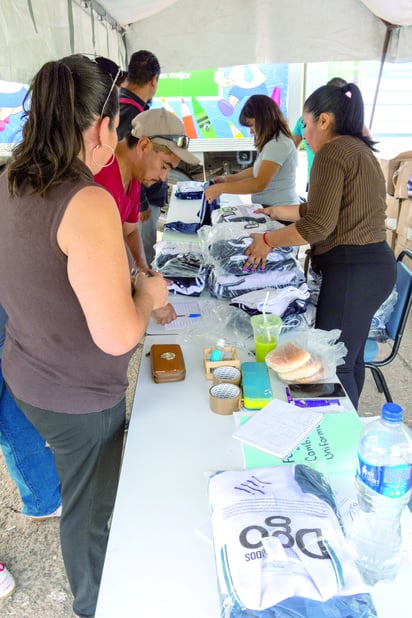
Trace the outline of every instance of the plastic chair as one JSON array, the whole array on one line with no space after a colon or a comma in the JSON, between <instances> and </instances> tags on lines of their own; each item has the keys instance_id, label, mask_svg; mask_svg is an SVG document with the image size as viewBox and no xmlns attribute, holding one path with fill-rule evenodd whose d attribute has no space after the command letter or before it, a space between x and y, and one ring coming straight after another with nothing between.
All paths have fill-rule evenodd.
<instances>
[{"instance_id":1,"label":"plastic chair","mask_svg":"<svg viewBox=\"0 0 412 618\"><path fill-rule=\"evenodd\" d=\"M412 303L412 270L402 261L406 256L412 261L412 251L408 250L402 250L397 259L397 270L396 289L398 294L398 298L394 308L386 326L387 332L392 343L391 350L385 358L380 360L374 360L377 356L379 349L377 342L371 339L367 340L364 353L365 367L371 369L374 380L379 392L383 392L387 402L393 402L391 394L386 381L380 367L387 365L393 361L397 354L400 346Z\"/></svg>"}]
</instances>

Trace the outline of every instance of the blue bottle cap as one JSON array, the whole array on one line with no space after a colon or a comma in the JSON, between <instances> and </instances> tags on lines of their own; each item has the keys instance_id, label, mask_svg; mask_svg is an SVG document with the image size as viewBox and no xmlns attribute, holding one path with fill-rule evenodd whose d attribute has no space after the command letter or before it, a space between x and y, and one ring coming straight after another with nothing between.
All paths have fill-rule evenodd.
<instances>
[{"instance_id":1,"label":"blue bottle cap","mask_svg":"<svg viewBox=\"0 0 412 618\"><path fill-rule=\"evenodd\" d=\"M401 422L403 418L403 411L402 407L395 403L385 403L382 407L382 419L389 422Z\"/></svg>"}]
</instances>

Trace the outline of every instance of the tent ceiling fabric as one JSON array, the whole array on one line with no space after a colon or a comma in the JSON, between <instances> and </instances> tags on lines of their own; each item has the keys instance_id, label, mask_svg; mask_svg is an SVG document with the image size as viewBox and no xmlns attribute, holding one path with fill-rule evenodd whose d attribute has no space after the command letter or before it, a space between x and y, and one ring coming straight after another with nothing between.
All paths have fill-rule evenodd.
<instances>
[{"instance_id":1,"label":"tent ceiling fabric","mask_svg":"<svg viewBox=\"0 0 412 618\"><path fill-rule=\"evenodd\" d=\"M0 0L0 79L28 83L39 68L47 61L60 58L75 52L108 56L125 66L125 50L121 35L109 26L107 22L98 20L95 14L92 22L90 13L74 1L64 0ZM69 4L73 14L73 28L70 27ZM33 20L30 14L29 3L33 10ZM74 45L72 50L71 42L72 37Z\"/></svg>"},{"instance_id":2,"label":"tent ceiling fabric","mask_svg":"<svg viewBox=\"0 0 412 618\"><path fill-rule=\"evenodd\" d=\"M157 55L164 71L191 70L210 67L252 63L303 62L353 60L380 60L386 32L385 24L378 18L359 0L336 0L332 3L327 3L323 0L227 0L223 2L219 0L178 0L157 14L134 23L128 28L125 35L127 55L138 49L149 49ZM403 27L393 31L387 57L387 61L412 61L412 27ZM395 5L403 0L390 0Z\"/></svg>"},{"instance_id":3,"label":"tent ceiling fabric","mask_svg":"<svg viewBox=\"0 0 412 618\"><path fill-rule=\"evenodd\" d=\"M392 24L399 25L412 25L412 4L411 0L361 0L373 13L382 19Z\"/></svg>"},{"instance_id":4,"label":"tent ceiling fabric","mask_svg":"<svg viewBox=\"0 0 412 618\"><path fill-rule=\"evenodd\" d=\"M163 10L177 1L175 0L103 0L98 3L121 25L126 25L149 17Z\"/></svg>"},{"instance_id":5,"label":"tent ceiling fabric","mask_svg":"<svg viewBox=\"0 0 412 618\"><path fill-rule=\"evenodd\" d=\"M94 53L111 57L125 68L127 59L137 49L149 49L157 55L164 71L179 71L249 63L306 62L352 60L380 60L386 31L384 23L370 11L380 13L389 21L397 21L401 27L395 29L392 33L386 61L412 61L412 25L402 25L411 23L411 0L310 0L167 0L0 0L0 79L27 82L44 62L75 52ZM124 36L90 8L97 5L121 25L127 25Z\"/></svg>"}]
</instances>

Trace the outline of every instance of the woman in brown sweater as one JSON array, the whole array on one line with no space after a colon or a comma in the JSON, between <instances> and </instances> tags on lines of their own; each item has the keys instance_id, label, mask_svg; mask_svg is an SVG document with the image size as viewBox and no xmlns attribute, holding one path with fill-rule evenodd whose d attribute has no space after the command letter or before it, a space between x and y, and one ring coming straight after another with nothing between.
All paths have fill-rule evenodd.
<instances>
[{"instance_id":1,"label":"woman in brown sweater","mask_svg":"<svg viewBox=\"0 0 412 618\"><path fill-rule=\"evenodd\" d=\"M247 250L248 259L245 265L246 269L264 268L267 256L272 247L311 244L312 264L322 275L315 327L326 330L337 328L342 331L341 338L348 350L344 365L337 368L337 373L356 409L363 386L365 373L363 358L364 347L373 315L392 290L396 277L396 263L392 252L385 240L385 185L383 176L374 153L374 143L370 137L363 135L364 116L362 96L356 85L348 83L342 87L327 85L316 90L305 102L302 116L305 127L305 141L316 154L312 169L307 203L294 206L275 206L264 210L272 218L293 221L289 226L260 235L253 234L254 241Z\"/></svg>"}]
</instances>

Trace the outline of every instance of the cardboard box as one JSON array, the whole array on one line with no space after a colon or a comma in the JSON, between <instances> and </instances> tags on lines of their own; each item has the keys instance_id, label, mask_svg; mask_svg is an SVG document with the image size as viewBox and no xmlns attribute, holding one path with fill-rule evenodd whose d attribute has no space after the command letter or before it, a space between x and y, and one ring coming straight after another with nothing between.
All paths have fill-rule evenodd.
<instances>
[{"instance_id":1,"label":"cardboard box","mask_svg":"<svg viewBox=\"0 0 412 618\"><path fill-rule=\"evenodd\" d=\"M398 256L402 250L408 249L408 250L412 251L412 239L410 240L409 240L405 237L401 236L397 236L397 237L394 250L395 257L399 257Z\"/></svg>"},{"instance_id":2,"label":"cardboard box","mask_svg":"<svg viewBox=\"0 0 412 618\"><path fill-rule=\"evenodd\" d=\"M386 198L386 216L385 227L389 230L396 231L398 224L400 205L401 201L397 198L387 195Z\"/></svg>"},{"instance_id":3,"label":"cardboard box","mask_svg":"<svg viewBox=\"0 0 412 618\"><path fill-rule=\"evenodd\" d=\"M397 179L395 174L402 163L412 161L412 151L407 151L400 153L392 159L378 158L385 180L388 195L395 196L395 187Z\"/></svg>"},{"instance_id":4,"label":"cardboard box","mask_svg":"<svg viewBox=\"0 0 412 618\"><path fill-rule=\"evenodd\" d=\"M397 239L397 235L396 231L387 229L386 232L386 240L391 249L394 251L395 249Z\"/></svg>"},{"instance_id":5,"label":"cardboard box","mask_svg":"<svg viewBox=\"0 0 412 618\"><path fill-rule=\"evenodd\" d=\"M394 189L395 187L394 193L395 197L402 199L408 199L408 181L412 176L412 159L410 160L405 160L401 161L400 165L394 173L393 177Z\"/></svg>"},{"instance_id":6,"label":"cardboard box","mask_svg":"<svg viewBox=\"0 0 412 618\"><path fill-rule=\"evenodd\" d=\"M400 206L397 230L398 235L408 240L412 240L412 199L406 199L401 201L400 202Z\"/></svg>"}]
</instances>

